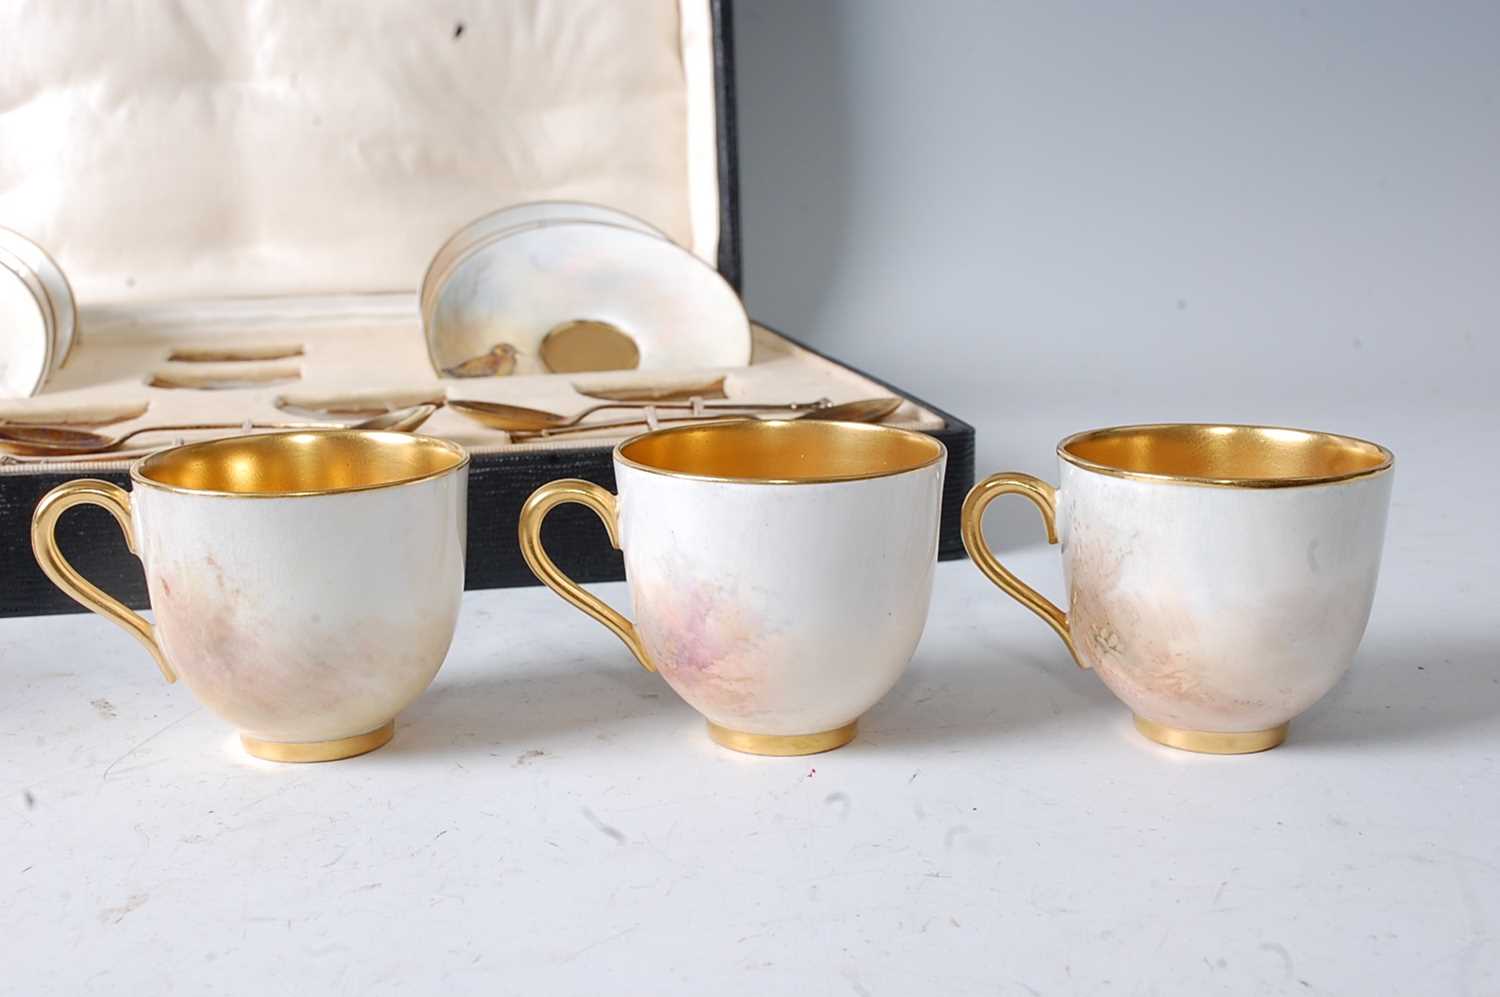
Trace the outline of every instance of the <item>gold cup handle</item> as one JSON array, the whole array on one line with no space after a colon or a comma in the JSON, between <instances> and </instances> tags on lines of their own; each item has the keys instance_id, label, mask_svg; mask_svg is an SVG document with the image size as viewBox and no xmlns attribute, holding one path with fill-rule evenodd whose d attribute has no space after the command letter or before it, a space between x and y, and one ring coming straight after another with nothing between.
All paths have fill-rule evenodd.
<instances>
[{"instance_id":1,"label":"gold cup handle","mask_svg":"<svg viewBox=\"0 0 1500 997\"><path fill-rule=\"evenodd\" d=\"M1004 494L1018 494L1027 498L1039 508L1045 525L1048 542L1055 545L1058 541L1055 525L1056 491L1051 485L1036 477L1018 471L992 475L974 486L965 498L961 519L962 540L971 559L983 574L1006 593L1047 622L1061 638L1080 667L1090 667L1079 657L1071 636L1067 614L1004 567L988 546L982 532L983 513L991 501Z\"/></svg>"},{"instance_id":2,"label":"gold cup handle","mask_svg":"<svg viewBox=\"0 0 1500 997\"><path fill-rule=\"evenodd\" d=\"M622 615L580 586L557 567L543 547L540 534L544 519L555 506L571 502L581 504L595 513L605 526L612 546L619 550L616 498L608 491L595 483L577 479L561 479L541 486L528 499L521 510L518 527L520 547L527 564L540 580L570 603L614 632L647 671L656 671L647 655L634 625Z\"/></svg>"},{"instance_id":3,"label":"gold cup handle","mask_svg":"<svg viewBox=\"0 0 1500 997\"><path fill-rule=\"evenodd\" d=\"M86 608L103 616L130 632L151 653L167 683L175 682L177 677L164 655L151 624L83 577L66 559L58 546L55 533L57 524L63 514L73 507L88 504L100 506L112 514L123 532L128 549L138 556L132 524L130 498L126 491L109 482L92 479L79 479L62 484L47 494L38 505L33 517L31 535L35 558L49 579L68 595Z\"/></svg>"}]
</instances>

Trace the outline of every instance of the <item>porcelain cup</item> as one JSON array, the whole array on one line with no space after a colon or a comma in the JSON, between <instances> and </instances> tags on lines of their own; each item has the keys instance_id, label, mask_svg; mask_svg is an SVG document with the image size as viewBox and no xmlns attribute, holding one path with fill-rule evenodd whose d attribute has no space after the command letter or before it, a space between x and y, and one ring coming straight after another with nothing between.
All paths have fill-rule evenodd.
<instances>
[{"instance_id":1,"label":"porcelain cup","mask_svg":"<svg viewBox=\"0 0 1500 997\"><path fill-rule=\"evenodd\" d=\"M737 420L662 429L627 440L613 451L618 497L590 481L559 480L540 487L526 503L519 524L521 550L534 573L561 596L615 632L645 668L658 672L677 693L706 718L712 739L725 747L754 754L795 755L831 750L853 739L858 718L894 685L909 662L925 624L935 566L946 450L930 436L877 425L835 422ZM568 501L587 506L605 523L612 544L622 550L635 619L633 623L561 573L541 545L541 525L549 510Z\"/></svg>"},{"instance_id":2,"label":"porcelain cup","mask_svg":"<svg viewBox=\"0 0 1500 997\"><path fill-rule=\"evenodd\" d=\"M464 581L468 457L462 447L436 439L392 432L316 430L233 437L163 450L133 464L131 493L105 481L82 479L63 484L44 497L33 516L34 555L50 579L72 598L129 630L152 653L168 683L181 675L198 699L237 729L250 754L278 761L322 761L362 754L391 740L395 716L429 685L447 654L455 628ZM144 567L154 625L83 578L63 557L54 534L64 512L83 503L101 506L114 516Z\"/></svg>"},{"instance_id":3,"label":"porcelain cup","mask_svg":"<svg viewBox=\"0 0 1500 997\"><path fill-rule=\"evenodd\" d=\"M1059 444L1060 488L1020 472L994 475L973 487L963 509L962 534L971 559L990 580L1053 626L1080 666L1092 669L1134 713L1136 726L1146 737L1173 747L1213 753L1255 752L1281 744L1291 721L1323 696L1349 668L1367 623L1375 590L1393 474L1392 453L1374 443L1326 433L1257 426L1177 424L1111 428L1073 435ZM1070 608L1066 613L1003 568L984 540L980 519L991 500L1015 492L1040 507L1050 543L1060 540Z\"/></svg>"}]
</instances>

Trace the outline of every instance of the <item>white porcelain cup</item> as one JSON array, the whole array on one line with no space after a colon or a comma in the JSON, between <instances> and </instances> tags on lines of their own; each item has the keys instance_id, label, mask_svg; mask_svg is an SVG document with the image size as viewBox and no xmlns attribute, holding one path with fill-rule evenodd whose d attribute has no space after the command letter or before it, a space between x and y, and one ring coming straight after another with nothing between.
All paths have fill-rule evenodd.
<instances>
[{"instance_id":1,"label":"white porcelain cup","mask_svg":"<svg viewBox=\"0 0 1500 997\"><path fill-rule=\"evenodd\" d=\"M1364 631L1375 591L1392 480L1393 455L1376 444L1334 434L1256 426L1180 424L1120 427L1081 433L1059 443L1060 488L1019 472L994 475L975 486L964 503L964 544L981 572L1055 628L1080 666L1091 668L1132 711L1141 733L1168 746L1214 753L1258 752L1282 743L1290 721L1322 697L1348 669ZM1070 604L1066 613L1005 570L984 541L980 519L991 500L1009 492L1024 495L1041 509L1050 542L1060 539Z\"/></svg>"},{"instance_id":2,"label":"white porcelain cup","mask_svg":"<svg viewBox=\"0 0 1500 997\"><path fill-rule=\"evenodd\" d=\"M936 557L946 448L929 436L888 427L841 422L739 420L662 429L623 442L613 452L619 498L591 482L561 479L540 487L524 505L519 524L521 551L538 577L570 602L614 631L647 669L658 671L679 695L708 719L712 739L729 748L756 754L796 755L831 750L853 739L857 719L895 685L915 650L927 616ZM622 550L636 622L632 623L560 572L541 545L541 525L550 508L571 501L587 506L606 524L611 542Z\"/></svg>"},{"instance_id":3,"label":"white porcelain cup","mask_svg":"<svg viewBox=\"0 0 1500 997\"><path fill-rule=\"evenodd\" d=\"M44 496L33 517L32 541L37 560L50 579L72 598L129 630L151 653L169 683L180 674L199 700L238 729L249 753L278 761L322 761L362 754L391 740L395 716L430 684L446 655L456 626L464 580L468 457L462 447L432 438L392 432L317 430L234 437L167 449L138 461L131 469L133 492L90 478L68 482ZM84 579L62 556L54 533L64 512L80 504L100 505L115 517L145 569L154 626Z\"/></svg>"}]
</instances>

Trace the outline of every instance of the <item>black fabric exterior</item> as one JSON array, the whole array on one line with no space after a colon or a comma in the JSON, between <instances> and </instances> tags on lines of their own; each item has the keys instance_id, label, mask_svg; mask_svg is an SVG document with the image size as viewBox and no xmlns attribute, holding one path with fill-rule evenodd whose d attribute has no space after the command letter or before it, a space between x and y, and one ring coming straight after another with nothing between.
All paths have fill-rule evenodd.
<instances>
[{"instance_id":1,"label":"black fabric exterior","mask_svg":"<svg viewBox=\"0 0 1500 997\"><path fill-rule=\"evenodd\" d=\"M717 119L717 153L719 169L720 228L719 233L718 270L737 291L742 291L741 248L739 208L735 73L734 65L732 0L711 0L715 37L713 57L715 70Z\"/></svg>"}]
</instances>

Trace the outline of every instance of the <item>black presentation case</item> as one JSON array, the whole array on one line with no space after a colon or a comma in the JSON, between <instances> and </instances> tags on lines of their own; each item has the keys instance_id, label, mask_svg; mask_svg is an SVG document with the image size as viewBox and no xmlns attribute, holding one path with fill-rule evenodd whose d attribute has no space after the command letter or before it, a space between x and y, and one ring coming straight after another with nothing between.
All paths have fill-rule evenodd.
<instances>
[{"instance_id":1,"label":"black presentation case","mask_svg":"<svg viewBox=\"0 0 1500 997\"><path fill-rule=\"evenodd\" d=\"M535 487L559 477L580 477L613 489L612 443L573 449L474 454L469 493L467 588L478 589L537 584L519 552L515 525L521 505ZM78 477L98 477L129 488L128 471L115 466L101 472L57 471L37 467L9 468L0 473L0 617L82 611L47 580L35 562L30 545L30 517L41 496L60 483ZM741 285L741 269L731 0L711 0L713 84L715 95L719 231L717 267L737 290ZM147 607L147 595L140 563L127 553L119 530L104 509L84 506L66 515L57 534L63 552L84 575L135 609ZM622 556L610 547L599 523L588 511L575 506L559 508L548 518L544 531L547 548L561 568L579 581L592 582L623 579ZM939 556L946 560L964 556L959 529L960 509L974 475L974 431L968 424L867 373L866 379L914 402L942 421L941 427L925 430L947 446L948 458L943 497ZM795 330L784 338L819 356L795 339Z\"/></svg>"}]
</instances>

